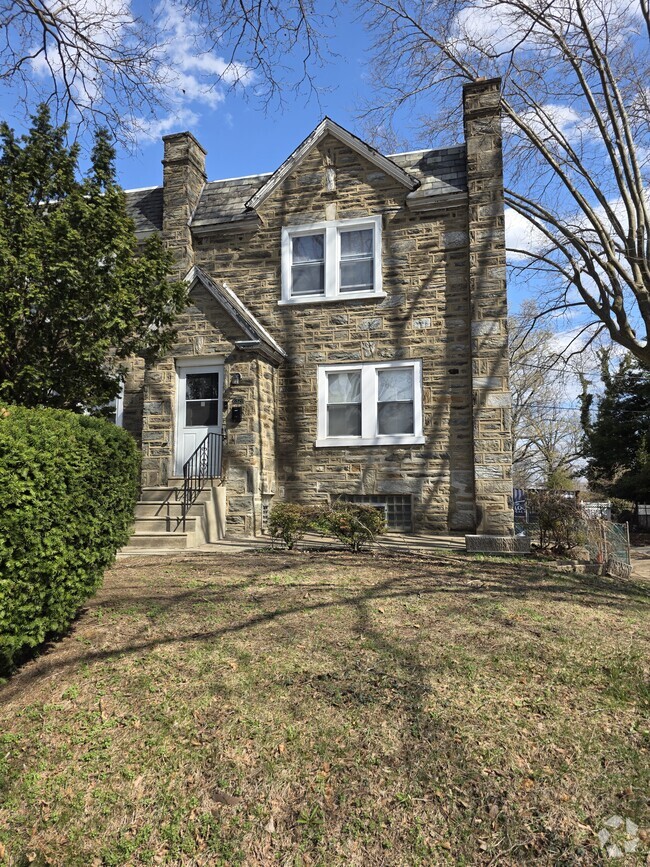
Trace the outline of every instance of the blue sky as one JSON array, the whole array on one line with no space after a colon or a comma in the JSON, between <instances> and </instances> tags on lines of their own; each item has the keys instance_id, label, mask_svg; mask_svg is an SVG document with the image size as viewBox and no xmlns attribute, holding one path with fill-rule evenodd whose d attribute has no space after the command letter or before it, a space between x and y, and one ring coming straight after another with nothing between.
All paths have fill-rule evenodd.
<instances>
[{"instance_id":1,"label":"blue sky","mask_svg":"<svg viewBox=\"0 0 650 867\"><path fill-rule=\"evenodd\" d=\"M190 129L208 152L207 169L210 180L274 170L326 114L358 134L364 133L354 113L369 94L364 52L369 40L361 22L355 21L351 9L344 7L339 14L333 38L328 38L328 47L337 55L321 68L315 68L318 94L287 95L286 106L280 109L274 102L265 112L262 101L256 97L256 84L254 80L233 90L213 83L215 78L209 74L221 61L218 49L210 56L214 67L193 57L193 41L200 41L201 23L170 10L171 29L176 37L169 52L169 63L179 74L179 83L173 96L178 105L145 124L151 127L152 135L139 135L137 148L133 153L118 147L118 179L125 188L150 186L161 183L162 134ZM11 91L0 87L0 110L4 119L17 130L24 129L24 111ZM159 8L174 10L170 0L162 0ZM182 88L186 95L176 99ZM102 0L108 5L119 0Z\"/></svg>"},{"instance_id":2,"label":"blue sky","mask_svg":"<svg viewBox=\"0 0 650 867\"><path fill-rule=\"evenodd\" d=\"M142 123L146 132L139 135L136 150L118 149L117 170L119 182L127 189L160 185L162 178L162 134L190 129L207 151L207 172L210 180L275 170L326 114L361 137L366 137L363 125L358 116L363 104L372 97L369 61L370 37L349 6L340 7L333 33L326 42L331 54L325 65L314 70L318 93L287 94L283 109L272 103L265 112L263 102L256 96L258 84L255 80L233 89L215 83L214 71L224 66L218 49L206 57L198 55L195 48L202 40L201 22L180 14L171 0L160 0L172 37L166 54L171 76L169 95L173 107ZM4 118L19 131L24 125L22 110L10 92L0 89L0 109ZM394 131L405 144L400 149L428 146L436 143L415 139L413 131L405 126ZM100 0L103 9L124 0ZM287 58L289 66L299 58ZM460 111L461 91L459 86L458 105Z\"/></svg>"},{"instance_id":3,"label":"blue sky","mask_svg":"<svg viewBox=\"0 0 650 867\"><path fill-rule=\"evenodd\" d=\"M366 37L361 25L348 21L337 39L336 50L342 58L333 60L319 72L320 97L301 95L280 109L273 105L266 112L254 92L254 84L242 91L223 90L223 101L212 107L200 104L200 99L191 102L191 111L198 115L198 122L187 123L182 116L169 132L190 129L207 151L207 172L210 180L275 170L326 114L348 129L358 133L360 129L355 117L355 110L367 92L362 45ZM140 140L140 152L133 154L121 153L117 163L121 184L128 188L161 183L162 144L159 137L152 141Z\"/></svg>"}]
</instances>

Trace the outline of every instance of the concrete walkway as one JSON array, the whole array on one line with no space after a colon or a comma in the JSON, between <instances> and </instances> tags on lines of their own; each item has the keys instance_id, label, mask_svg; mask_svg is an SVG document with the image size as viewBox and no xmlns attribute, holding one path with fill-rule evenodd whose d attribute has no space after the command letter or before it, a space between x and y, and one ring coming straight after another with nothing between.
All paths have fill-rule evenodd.
<instances>
[{"instance_id":1,"label":"concrete walkway","mask_svg":"<svg viewBox=\"0 0 650 867\"><path fill-rule=\"evenodd\" d=\"M118 559L141 556L183 556L210 553L239 553L272 548L272 540L267 536L246 538L236 537L202 545L198 547L173 550L167 549L124 549L117 554ZM428 553L443 550L465 550L465 534L437 536L389 533L379 538L371 550L384 550L397 552ZM317 534L307 534L296 546L297 550L314 549L337 549L344 550L345 546L334 539L326 538ZM277 542L275 546L279 551L283 545Z\"/></svg>"},{"instance_id":2,"label":"concrete walkway","mask_svg":"<svg viewBox=\"0 0 650 867\"><path fill-rule=\"evenodd\" d=\"M632 573L635 578L641 578L650 581L650 546L644 547L631 547L630 556L631 554Z\"/></svg>"}]
</instances>

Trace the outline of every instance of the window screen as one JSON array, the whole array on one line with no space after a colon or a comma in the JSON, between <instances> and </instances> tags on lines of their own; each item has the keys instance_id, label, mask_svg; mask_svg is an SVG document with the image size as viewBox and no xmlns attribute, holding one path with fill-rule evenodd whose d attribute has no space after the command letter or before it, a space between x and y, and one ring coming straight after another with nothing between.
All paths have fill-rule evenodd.
<instances>
[{"instance_id":1,"label":"window screen","mask_svg":"<svg viewBox=\"0 0 650 867\"><path fill-rule=\"evenodd\" d=\"M360 229L362 230L340 231L340 292L354 292L373 289L374 259L374 229Z\"/></svg>"},{"instance_id":2,"label":"window screen","mask_svg":"<svg viewBox=\"0 0 650 867\"><path fill-rule=\"evenodd\" d=\"M295 236L292 240L292 261L291 294L295 296L316 295L325 295L325 285L324 234Z\"/></svg>"}]
</instances>

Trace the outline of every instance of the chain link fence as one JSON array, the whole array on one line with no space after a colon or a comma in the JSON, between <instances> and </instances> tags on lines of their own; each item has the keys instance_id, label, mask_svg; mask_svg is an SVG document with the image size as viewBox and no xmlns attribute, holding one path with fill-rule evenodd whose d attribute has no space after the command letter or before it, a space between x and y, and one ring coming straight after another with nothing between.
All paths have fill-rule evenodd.
<instances>
[{"instance_id":1,"label":"chain link fence","mask_svg":"<svg viewBox=\"0 0 650 867\"><path fill-rule=\"evenodd\" d=\"M606 503L590 504L575 503L579 513L570 531L575 541L575 548L583 553L584 558L595 564L601 565L610 574L617 577L631 577L631 568L629 524L615 523L607 519L609 512ZM526 492L520 489L515 489L513 497L515 513L515 535L528 536L533 544L542 544L545 540L540 533L539 515L535 510L536 497L526 497Z\"/></svg>"}]
</instances>

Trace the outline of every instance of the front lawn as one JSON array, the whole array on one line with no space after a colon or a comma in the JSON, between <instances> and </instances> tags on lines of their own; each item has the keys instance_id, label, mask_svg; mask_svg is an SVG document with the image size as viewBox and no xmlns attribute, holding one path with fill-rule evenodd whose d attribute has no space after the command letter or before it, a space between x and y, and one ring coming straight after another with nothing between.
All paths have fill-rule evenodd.
<instances>
[{"instance_id":1,"label":"front lawn","mask_svg":"<svg viewBox=\"0 0 650 867\"><path fill-rule=\"evenodd\" d=\"M599 864L608 860L596 834L616 814L637 824L636 852L613 863L645 864L650 822L650 598L646 584L559 573L526 561L475 559L449 553L427 558L384 554L258 552L123 560L106 576L105 584L66 638L0 688L0 865L266 865ZM611 841L626 842L624 829L611 829Z\"/></svg>"}]
</instances>

